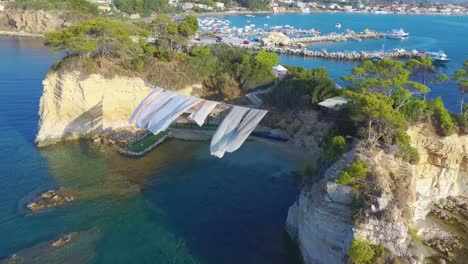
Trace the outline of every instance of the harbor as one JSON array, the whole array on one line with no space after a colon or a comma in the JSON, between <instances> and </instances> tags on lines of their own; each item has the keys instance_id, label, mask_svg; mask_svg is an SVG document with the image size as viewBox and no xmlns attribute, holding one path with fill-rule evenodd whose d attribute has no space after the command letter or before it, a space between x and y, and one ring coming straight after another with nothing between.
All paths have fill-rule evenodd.
<instances>
[{"instance_id":1,"label":"harbor","mask_svg":"<svg viewBox=\"0 0 468 264\"><path fill-rule=\"evenodd\" d=\"M408 59L428 56L434 59L436 64L445 64L449 60L443 51L425 51L413 48L400 48L410 37L410 32L405 32L402 28L380 31L367 28L363 30L342 29L343 25L339 23L327 27L326 33L317 27L308 28L289 25L274 25L277 23L257 23L272 20L269 15L254 22L255 17L246 17L245 24L233 24L230 20L212 17L199 18L200 29L197 35L191 40L193 45L209 45L219 43L224 43L231 46L235 46L256 51L263 50L283 55L342 61L358 61L387 58L400 59ZM346 44L354 49L336 50L329 50L329 47L336 46L334 42ZM369 49L368 41L381 39L385 42L378 48ZM440 59L436 59L433 54L437 54ZM384 43L389 44L390 48L386 48Z\"/></svg>"}]
</instances>

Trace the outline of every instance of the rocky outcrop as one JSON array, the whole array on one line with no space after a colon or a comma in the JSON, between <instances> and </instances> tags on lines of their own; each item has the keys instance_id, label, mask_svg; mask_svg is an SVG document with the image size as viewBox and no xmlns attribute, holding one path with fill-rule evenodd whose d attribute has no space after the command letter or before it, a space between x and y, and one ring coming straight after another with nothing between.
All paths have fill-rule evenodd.
<instances>
[{"instance_id":1,"label":"rocky outcrop","mask_svg":"<svg viewBox=\"0 0 468 264\"><path fill-rule=\"evenodd\" d=\"M87 18L87 16L75 13L69 13L61 11L26 10L8 10L0 20L1 22L0 29L4 30L22 32L42 34L48 31L62 29Z\"/></svg>"},{"instance_id":2,"label":"rocky outcrop","mask_svg":"<svg viewBox=\"0 0 468 264\"><path fill-rule=\"evenodd\" d=\"M261 42L264 45L268 46L269 45L284 46L288 46L292 43L291 42L290 38L285 35L284 33L280 32L271 32L267 37L262 39Z\"/></svg>"},{"instance_id":3,"label":"rocky outcrop","mask_svg":"<svg viewBox=\"0 0 468 264\"><path fill-rule=\"evenodd\" d=\"M416 221L425 217L430 210L431 203L450 196L468 196L468 136L461 136L456 134L442 138L436 135L432 127L422 125L411 128L408 132L411 138L411 144L417 149L420 156L420 160L418 164L414 166L414 180L415 190L414 215L413 220Z\"/></svg>"},{"instance_id":4,"label":"rocky outcrop","mask_svg":"<svg viewBox=\"0 0 468 264\"><path fill-rule=\"evenodd\" d=\"M328 134L333 127L333 123L320 120L319 116L319 112L312 110L307 110L303 111L299 111L271 112L261 123L272 128L277 129L286 134L289 138L289 142L299 147L309 150L309 152L317 154L321 150L320 145L323 140ZM281 136L281 133L277 134Z\"/></svg>"},{"instance_id":5,"label":"rocky outcrop","mask_svg":"<svg viewBox=\"0 0 468 264\"><path fill-rule=\"evenodd\" d=\"M431 254L412 252L409 246L412 240L408 227L426 216L434 205L449 211L452 220L461 226L465 226L466 212L458 200L442 199L451 196L468 196L468 136L453 135L446 137L438 136L431 125L422 124L409 129L408 133L411 139L411 143L418 151L421 159L415 166L396 158L393 153L385 153L382 149L366 150L360 149L345 155L325 172L323 181L304 187L299 196L298 201L290 207L286 224L286 228L291 237L297 241L305 263L346 263L345 257L351 241L355 239L364 239L384 247L395 256L411 258L416 263L423 263L425 257ZM354 217L351 208L354 195L343 186L336 185L335 180L339 173L356 155L370 164L371 178L367 179L370 189L366 194L364 207ZM431 235L424 243L436 247L447 244L447 250L459 248L451 244L441 243L447 239ZM340 193L339 197L348 197L344 200L335 198L336 193ZM420 233L428 232L428 228L420 228Z\"/></svg>"},{"instance_id":6,"label":"rocky outcrop","mask_svg":"<svg viewBox=\"0 0 468 264\"><path fill-rule=\"evenodd\" d=\"M43 82L44 89L40 102L39 116L40 114L39 131L36 138L36 143L40 146L51 144L63 140L87 137L92 138L100 133L120 128L125 128L129 126L128 121L133 111L145 96L150 93L152 87L141 79L137 78L121 77L108 78L94 74L82 79L80 72L60 73L56 72L48 75Z\"/></svg>"},{"instance_id":7,"label":"rocky outcrop","mask_svg":"<svg viewBox=\"0 0 468 264\"><path fill-rule=\"evenodd\" d=\"M114 143L123 142L139 131L134 127L129 125L128 121L138 104L150 93L154 86L137 77L115 76L111 78L98 74L93 74L86 76L77 71L70 72L62 71L50 72L43 82L43 92L40 102L39 117L39 131L36 137L37 146L43 146L56 143L65 140L88 138L101 142L106 141L102 137L110 139L106 140ZM179 90L179 94L195 95L199 89L199 85L191 85Z\"/></svg>"},{"instance_id":8,"label":"rocky outcrop","mask_svg":"<svg viewBox=\"0 0 468 264\"><path fill-rule=\"evenodd\" d=\"M353 200L353 191L351 187L336 184L335 180L346 165L354 160L354 153L352 151L342 156L340 160L327 169L322 180L316 184L303 188L297 201L289 209L287 218L286 227L288 233L298 244L305 263L344 263L350 244L353 239L353 228L351 204Z\"/></svg>"}]
</instances>

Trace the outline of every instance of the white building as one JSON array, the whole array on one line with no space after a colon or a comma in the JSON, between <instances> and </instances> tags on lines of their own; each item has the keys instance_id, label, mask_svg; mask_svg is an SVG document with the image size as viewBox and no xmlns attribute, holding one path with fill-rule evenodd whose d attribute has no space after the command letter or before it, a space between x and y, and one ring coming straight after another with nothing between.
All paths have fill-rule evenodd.
<instances>
[{"instance_id":1,"label":"white building","mask_svg":"<svg viewBox=\"0 0 468 264\"><path fill-rule=\"evenodd\" d=\"M277 77L286 76L288 71L286 68L281 65L277 65L272 68L272 73Z\"/></svg>"},{"instance_id":2,"label":"white building","mask_svg":"<svg viewBox=\"0 0 468 264\"><path fill-rule=\"evenodd\" d=\"M181 5L184 10L190 10L194 8L194 3L188 2L184 2L186 3L182 3L182 5Z\"/></svg>"},{"instance_id":3,"label":"white building","mask_svg":"<svg viewBox=\"0 0 468 264\"><path fill-rule=\"evenodd\" d=\"M225 8L225 4L221 2L215 2L215 7L219 9L224 10Z\"/></svg>"},{"instance_id":4,"label":"white building","mask_svg":"<svg viewBox=\"0 0 468 264\"><path fill-rule=\"evenodd\" d=\"M334 98L330 98L323 101L318 104L322 109L322 110L329 111L334 111L338 110L344 105L349 102L348 101L348 100L342 97L332 97Z\"/></svg>"},{"instance_id":5,"label":"white building","mask_svg":"<svg viewBox=\"0 0 468 264\"><path fill-rule=\"evenodd\" d=\"M169 0L168 3L170 6L174 7L178 5L179 4L179 0Z\"/></svg>"},{"instance_id":6,"label":"white building","mask_svg":"<svg viewBox=\"0 0 468 264\"><path fill-rule=\"evenodd\" d=\"M104 12L109 12L113 9L108 5L100 5L97 7L99 11Z\"/></svg>"},{"instance_id":7,"label":"white building","mask_svg":"<svg viewBox=\"0 0 468 264\"><path fill-rule=\"evenodd\" d=\"M2 4L0 4L0 12L3 12L5 10L5 6Z\"/></svg>"}]
</instances>

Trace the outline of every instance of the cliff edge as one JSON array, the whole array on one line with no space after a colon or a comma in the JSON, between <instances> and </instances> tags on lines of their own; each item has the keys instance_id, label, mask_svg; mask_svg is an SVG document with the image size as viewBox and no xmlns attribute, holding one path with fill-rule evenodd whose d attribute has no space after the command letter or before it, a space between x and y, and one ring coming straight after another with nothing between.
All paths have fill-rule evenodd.
<instances>
[{"instance_id":1,"label":"cliff edge","mask_svg":"<svg viewBox=\"0 0 468 264\"><path fill-rule=\"evenodd\" d=\"M403 258L412 263L424 263L426 257L433 256L437 252L415 242L410 229L419 226L418 234L424 239L429 230L434 234L434 227L420 224L434 208L448 197L459 196L468 197L468 136L454 135L443 137L437 136L431 124L421 124L411 127L408 131L412 144L418 151L421 160L416 164L410 164L394 157L394 155L377 148L371 150L356 148L345 154L326 170L321 181L303 188L297 201L290 207L286 223L286 229L290 235L298 244L305 263L347 263L347 255L351 242L355 239L363 239L375 244L383 246L395 258ZM370 164L368 182L371 189L365 196L365 201L360 210L356 210L356 205L361 202L350 187L337 184L336 179L345 166L353 161L354 157L358 157ZM437 257L450 260L454 258L448 253ZM424 245L431 246L432 241L424 241Z\"/></svg>"},{"instance_id":2,"label":"cliff edge","mask_svg":"<svg viewBox=\"0 0 468 264\"><path fill-rule=\"evenodd\" d=\"M22 32L39 34L43 34L49 31L63 29L71 25L90 18L89 15L82 14L75 12L60 11L56 10L51 11L37 10L22 10L12 9L0 14L0 30L18 32Z\"/></svg>"},{"instance_id":3,"label":"cliff edge","mask_svg":"<svg viewBox=\"0 0 468 264\"><path fill-rule=\"evenodd\" d=\"M65 73L51 72L43 82L43 94L40 100L39 117L39 131L36 137L37 146L43 146L64 140L95 136L100 133L120 128L132 129L128 123L132 113L144 97L151 92L152 87L141 79L117 76L111 79L95 74L82 78L80 72L74 72Z\"/></svg>"}]
</instances>

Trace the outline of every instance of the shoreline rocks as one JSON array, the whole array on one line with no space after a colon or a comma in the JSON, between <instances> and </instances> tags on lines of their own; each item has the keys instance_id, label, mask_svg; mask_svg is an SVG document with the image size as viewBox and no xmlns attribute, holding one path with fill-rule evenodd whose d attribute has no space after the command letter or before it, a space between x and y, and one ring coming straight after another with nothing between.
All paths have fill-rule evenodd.
<instances>
[{"instance_id":1,"label":"shoreline rocks","mask_svg":"<svg viewBox=\"0 0 468 264\"><path fill-rule=\"evenodd\" d=\"M294 45L298 43L323 42L335 41L333 42L341 41L354 40L371 39L379 39L384 37L384 34L382 33L372 31L368 31L364 33L354 33L354 32L339 34L330 34L319 36L303 37L295 38L291 38L290 41L291 44Z\"/></svg>"},{"instance_id":2,"label":"shoreline rocks","mask_svg":"<svg viewBox=\"0 0 468 264\"><path fill-rule=\"evenodd\" d=\"M334 60L342 60L359 61L385 57L394 58L414 58L418 56L417 54L412 52L406 51L403 52L399 51L389 51L385 52L379 51L368 51L336 52L318 51L308 50L304 48L295 48L269 47L242 46L245 48L250 49L256 51L263 50L279 54L293 56L313 57L318 58Z\"/></svg>"}]
</instances>

